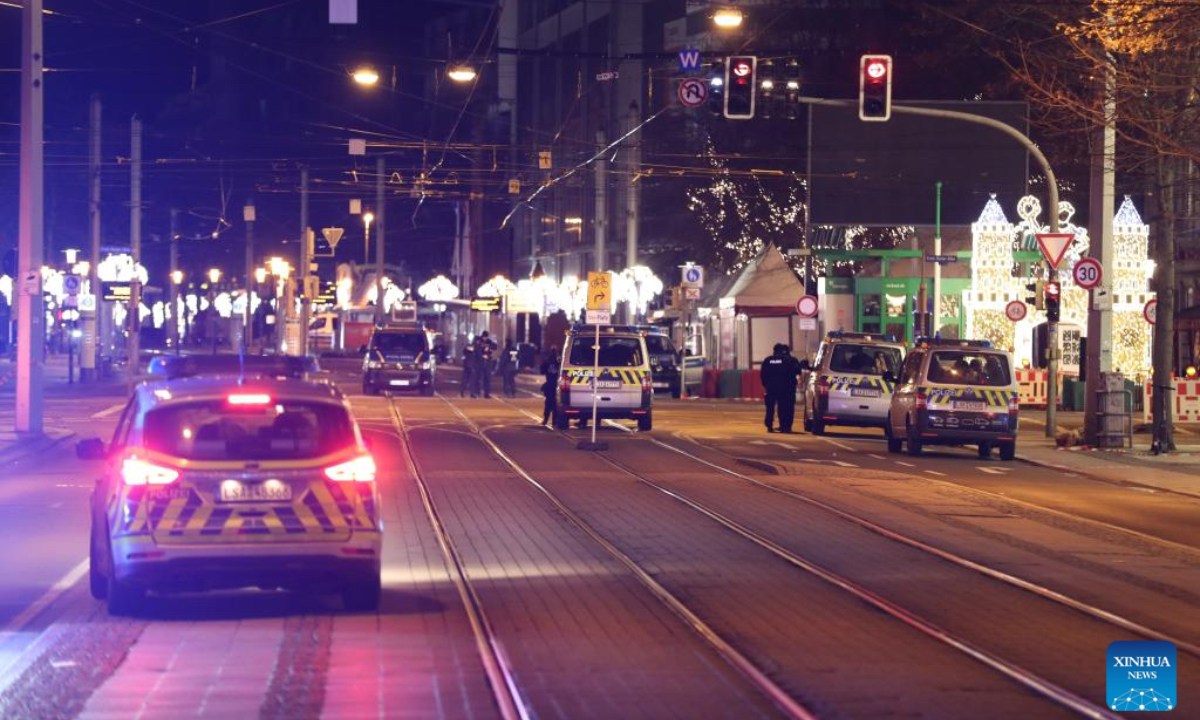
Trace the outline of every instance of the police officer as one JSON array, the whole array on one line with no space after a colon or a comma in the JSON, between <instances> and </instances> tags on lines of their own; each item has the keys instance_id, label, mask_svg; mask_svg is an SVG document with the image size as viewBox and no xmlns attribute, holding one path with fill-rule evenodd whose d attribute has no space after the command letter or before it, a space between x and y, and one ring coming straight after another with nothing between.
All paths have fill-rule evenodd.
<instances>
[{"instance_id":1,"label":"police officer","mask_svg":"<svg viewBox=\"0 0 1200 720\"><path fill-rule=\"evenodd\" d=\"M516 377L518 370L518 354L512 340L508 339L500 354L498 369L502 378L504 395L509 398L516 398Z\"/></svg>"},{"instance_id":2,"label":"police officer","mask_svg":"<svg viewBox=\"0 0 1200 720\"><path fill-rule=\"evenodd\" d=\"M547 425L552 422L557 406L557 385L559 381L560 369L559 348L551 346L546 356L540 367L540 372L543 376L544 381L540 388L544 397L544 407L542 425Z\"/></svg>"},{"instance_id":3,"label":"police officer","mask_svg":"<svg viewBox=\"0 0 1200 720\"><path fill-rule=\"evenodd\" d=\"M468 343L464 346L461 359L462 363L462 378L460 386L460 397L465 396L469 391L472 398L476 397L475 383L476 349L474 341L468 341Z\"/></svg>"},{"instance_id":4,"label":"police officer","mask_svg":"<svg viewBox=\"0 0 1200 720\"><path fill-rule=\"evenodd\" d=\"M786 344L779 343L774 346L774 354L763 360L760 373L765 392L765 424L768 432L775 432L774 424L776 409L779 416L779 432L791 433L794 415L797 380L800 373L800 364L790 353L790 349Z\"/></svg>"},{"instance_id":5,"label":"police officer","mask_svg":"<svg viewBox=\"0 0 1200 720\"><path fill-rule=\"evenodd\" d=\"M491 376L494 371L496 344L491 340L488 331L483 331L475 344L475 390L471 397L481 394L486 398L490 398Z\"/></svg>"}]
</instances>

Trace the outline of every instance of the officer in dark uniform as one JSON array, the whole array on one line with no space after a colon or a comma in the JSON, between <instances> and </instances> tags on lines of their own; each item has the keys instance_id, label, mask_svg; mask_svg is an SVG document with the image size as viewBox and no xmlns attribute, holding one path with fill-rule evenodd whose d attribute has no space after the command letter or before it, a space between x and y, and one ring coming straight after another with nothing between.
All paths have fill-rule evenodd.
<instances>
[{"instance_id":1,"label":"officer in dark uniform","mask_svg":"<svg viewBox=\"0 0 1200 720\"><path fill-rule=\"evenodd\" d=\"M468 342L463 348L461 360L462 364L462 378L460 386L460 398L469 392L472 398L476 397L475 386L476 349L474 342Z\"/></svg>"},{"instance_id":2,"label":"officer in dark uniform","mask_svg":"<svg viewBox=\"0 0 1200 720\"><path fill-rule=\"evenodd\" d=\"M799 363L790 353L790 349L787 345L780 343L774 346L774 354L763 360L760 373L765 392L765 424L768 432L775 432L774 424L776 409L779 417L779 432L791 433L795 407L795 400L798 377L801 371Z\"/></svg>"},{"instance_id":3,"label":"officer in dark uniform","mask_svg":"<svg viewBox=\"0 0 1200 720\"><path fill-rule=\"evenodd\" d=\"M559 348L551 347L540 367L540 372L545 379L540 388L544 397L544 407L542 425L549 425L553 420L557 407L557 386L559 382L560 366Z\"/></svg>"},{"instance_id":4,"label":"officer in dark uniform","mask_svg":"<svg viewBox=\"0 0 1200 720\"><path fill-rule=\"evenodd\" d=\"M490 338L488 331L483 331L475 343L475 387L472 397L481 394L486 398L490 398L491 384L491 376L495 369L495 361L496 345Z\"/></svg>"}]
</instances>

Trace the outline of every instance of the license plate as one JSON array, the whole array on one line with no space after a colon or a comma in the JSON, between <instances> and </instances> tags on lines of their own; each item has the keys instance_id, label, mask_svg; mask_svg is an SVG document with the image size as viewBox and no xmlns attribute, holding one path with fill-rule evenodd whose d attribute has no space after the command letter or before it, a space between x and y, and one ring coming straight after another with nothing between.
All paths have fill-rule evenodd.
<instances>
[{"instance_id":1,"label":"license plate","mask_svg":"<svg viewBox=\"0 0 1200 720\"><path fill-rule=\"evenodd\" d=\"M267 502L290 501L292 497L292 489L289 484L276 480L246 483L234 480L226 480L220 484L220 501L225 502Z\"/></svg>"},{"instance_id":2,"label":"license plate","mask_svg":"<svg viewBox=\"0 0 1200 720\"><path fill-rule=\"evenodd\" d=\"M953 409L957 410L983 412L987 410L987 405L985 402L977 401L954 401L952 405Z\"/></svg>"},{"instance_id":3,"label":"license plate","mask_svg":"<svg viewBox=\"0 0 1200 720\"><path fill-rule=\"evenodd\" d=\"M610 380L601 380L597 382L597 387L603 389L619 389L622 385L620 381Z\"/></svg>"},{"instance_id":4,"label":"license plate","mask_svg":"<svg viewBox=\"0 0 1200 720\"><path fill-rule=\"evenodd\" d=\"M665 388L669 387L669 383L665 382L654 382L653 385L654 388Z\"/></svg>"},{"instance_id":5,"label":"license plate","mask_svg":"<svg viewBox=\"0 0 1200 720\"><path fill-rule=\"evenodd\" d=\"M400 379L396 380L391 380L389 385L396 386L406 386L410 385L410 380L405 380Z\"/></svg>"},{"instance_id":6,"label":"license plate","mask_svg":"<svg viewBox=\"0 0 1200 720\"><path fill-rule=\"evenodd\" d=\"M881 390L874 388L851 388L851 397L864 397L877 398L881 396Z\"/></svg>"}]
</instances>

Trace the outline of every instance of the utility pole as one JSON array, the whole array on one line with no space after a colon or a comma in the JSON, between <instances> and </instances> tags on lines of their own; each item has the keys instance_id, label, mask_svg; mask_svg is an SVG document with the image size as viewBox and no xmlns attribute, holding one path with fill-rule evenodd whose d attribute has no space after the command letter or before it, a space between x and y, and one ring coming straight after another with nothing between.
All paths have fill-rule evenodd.
<instances>
[{"instance_id":1,"label":"utility pole","mask_svg":"<svg viewBox=\"0 0 1200 720\"><path fill-rule=\"evenodd\" d=\"M640 144L635 141L633 132L640 123L640 112L636 102L630 102L627 131L630 135L627 153L630 179L626 189L626 267L632 267L638 264L639 242L639 214L640 206L638 176L640 165Z\"/></svg>"},{"instance_id":2,"label":"utility pole","mask_svg":"<svg viewBox=\"0 0 1200 720\"><path fill-rule=\"evenodd\" d=\"M17 383L15 429L21 435L39 436L43 431L43 352L45 339L43 306L40 268L43 263L44 184L43 143L44 102L42 0L25 0L22 21L21 100L19 192L17 334Z\"/></svg>"},{"instance_id":3,"label":"utility pole","mask_svg":"<svg viewBox=\"0 0 1200 720\"><path fill-rule=\"evenodd\" d=\"M385 258L384 246L385 238L385 175L386 169L384 157L377 157L376 162L376 193L375 212L376 234L375 259L376 300L374 316L375 326L382 327L384 323L384 286L383 282Z\"/></svg>"},{"instance_id":4,"label":"utility pole","mask_svg":"<svg viewBox=\"0 0 1200 720\"><path fill-rule=\"evenodd\" d=\"M181 354L180 341L180 330L181 326L180 317L182 313L179 306L179 284L175 281L179 271L178 256L178 244L179 236L177 227L178 219L178 212L177 208L171 208L169 214L169 263L170 271L169 280L170 286L169 299L170 315L169 330L172 345L176 355Z\"/></svg>"},{"instance_id":5,"label":"utility pole","mask_svg":"<svg viewBox=\"0 0 1200 720\"><path fill-rule=\"evenodd\" d=\"M255 248L254 227L256 219L256 210L253 199L249 199L243 209L243 218L246 225L245 262L245 301L243 339L243 345L247 354L253 347L253 337L254 313L253 304L255 281Z\"/></svg>"},{"instance_id":6,"label":"utility pole","mask_svg":"<svg viewBox=\"0 0 1200 720\"><path fill-rule=\"evenodd\" d=\"M1115 123L1115 68L1111 58L1106 68L1103 124L1095 129L1092 146L1089 198L1089 225L1091 229L1089 256L1099 261L1103 269L1100 285L1089 293L1087 345L1084 361L1086 372L1085 395L1085 442L1092 447L1097 447L1100 432L1099 421L1101 409L1098 402L1097 392L1102 389L1101 374L1112 371L1112 269L1110 264L1114 257L1113 223L1115 210L1115 154L1116 146ZM1104 303L1098 307L1097 299L1104 297Z\"/></svg>"},{"instance_id":7,"label":"utility pole","mask_svg":"<svg viewBox=\"0 0 1200 720\"><path fill-rule=\"evenodd\" d=\"M135 114L131 119L131 178L130 201L130 232L131 252L134 264L127 320L129 332L128 343L128 381L131 388L136 383L139 363L141 286L138 270L141 263L141 232L142 128L140 119Z\"/></svg>"},{"instance_id":8,"label":"utility pole","mask_svg":"<svg viewBox=\"0 0 1200 720\"><path fill-rule=\"evenodd\" d=\"M302 279L302 295L300 320L301 328L299 343L300 356L306 356L308 352L308 327L310 320L310 309L313 298L308 297L306 286L306 281L310 271L312 243L312 232L309 227L308 212L308 185L309 177L307 168L301 168L301 191L300 224L301 237L300 260L298 272Z\"/></svg>"},{"instance_id":9,"label":"utility pole","mask_svg":"<svg viewBox=\"0 0 1200 720\"><path fill-rule=\"evenodd\" d=\"M941 276L942 266L941 262L935 262L934 267L931 327L926 328L926 334L931 337L936 337L940 330L941 298ZM940 256L942 252L941 219L942 199L942 191L943 185L942 181L937 181L935 186L936 190L935 221L934 255ZM924 312L924 306L920 310Z\"/></svg>"},{"instance_id":10,"label":"utility pole","mask_svg":"<svg viewBox=\"0 0 1200 720\"><path fill-rule=\"evenodd\" d=\"M595 270L605 272L607 264L607 231L608 225L607 168L608 162L606 156L602 155L594 163L594 178L595 188L594 199L595 205L593 226L594 230L595 254ZM596 135L596 140L598 147L602 148L607 146L606 135L603 130L597 130Z\"/></svg>"},{"instance_id":11,"label":"utility pole","mask_svg":"<svg viewBox=\"0 0 1200 720\"><path fill-rule=\"evenodd\" d=\"M101 291L98 272L101 243L100 205L101 195L101 138L102 104L98 94L93 94L90 103L89 194L90 247L89 260L89 289L95 301L94 308L90 314L81 312L83 343L81 350L81 380L93 379L97 375L103 345L101 304L103 295Z\"/></svg>"}]
</instances>

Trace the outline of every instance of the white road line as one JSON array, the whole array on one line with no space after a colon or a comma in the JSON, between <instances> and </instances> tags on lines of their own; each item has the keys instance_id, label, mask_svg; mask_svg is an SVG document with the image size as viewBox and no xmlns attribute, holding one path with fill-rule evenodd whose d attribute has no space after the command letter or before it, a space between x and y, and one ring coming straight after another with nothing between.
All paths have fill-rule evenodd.
<instances>
[{"instance_id":1,"label":"white road line","mask_svg":"<svg viewBox=\"0 0 1200 720\"><path fill-rule=\"evenodd\" d=\"M121 411L125 407L126 403L119 403L117 404L95 413L90 416L94 419L107 417Z\"/></svg>"},{"instance_id":2,"label":"white road line","mask_svg":"<svg viewBox=\"0 0 1200 720\"><path fill-rule=\"evenodd\" d=\"M868 456L874 459L879 460L886 460L886 458L882 456L875 454L868 454Z\"/></svg>"},{"instance_id":3,"label":"white road line","mask_svg":"<svg viewBox=\"0 0 1200 720\"><path fill-rule=\"evenodd\" d=\"M935 476L944 477L946 476L946 474L941 472L930 470L925 470L924 472Z\"/></svg>"},{"instance_id":4,"label":"white road line","mask_svg":"<svg viewBox=\"0 0 1200 720\"><path fill-rule=\"evenodd\" d=\"M978 466L975 468L985 473L999 475L1004 473L999 469L990 467L982 466Z\"/></svg>"},{"instance_id":5,"label":"white road line","mask_svg":"<svg viewBox=\"0 0 1200 720\"><path fill-rule=\"evenodd\" d=\"M853 447L832 439L823 437L821 439L831 444L847 451L856 452L856 448Z\"/></svg>"},{"instance_id":6,"label":"white road line","mask_svg":"<svg viewBox=\"0 0 1200 720\"><path fill-rule=\"evenodd\" d=\"M847 462L833 460L833 464L842 467L852 468L856 468L860 466Z\"/></svg>"},{"instance_id":7,"label":"white road line","mask_svg":"<svg viewBox=\"0 0 1200 720\"><path fill-rule=\"evenodd\" d=\"M912 468L913 467L917 467L913 464L902 461L893 461L897 464L903 466Z\"/></svg>"},{"instance_id":8,"label":"white road line","mask_svg":"<svg viewBox=\"0 0 1200 720\"><path fill-rule=\"evenodd\" d=\"M9 637L19 631L43 610L81 579L89 570L89 560L85 559L59 579L38 598L0 629L0 645L7 641Z\"/></svg>"}]
</instances>

